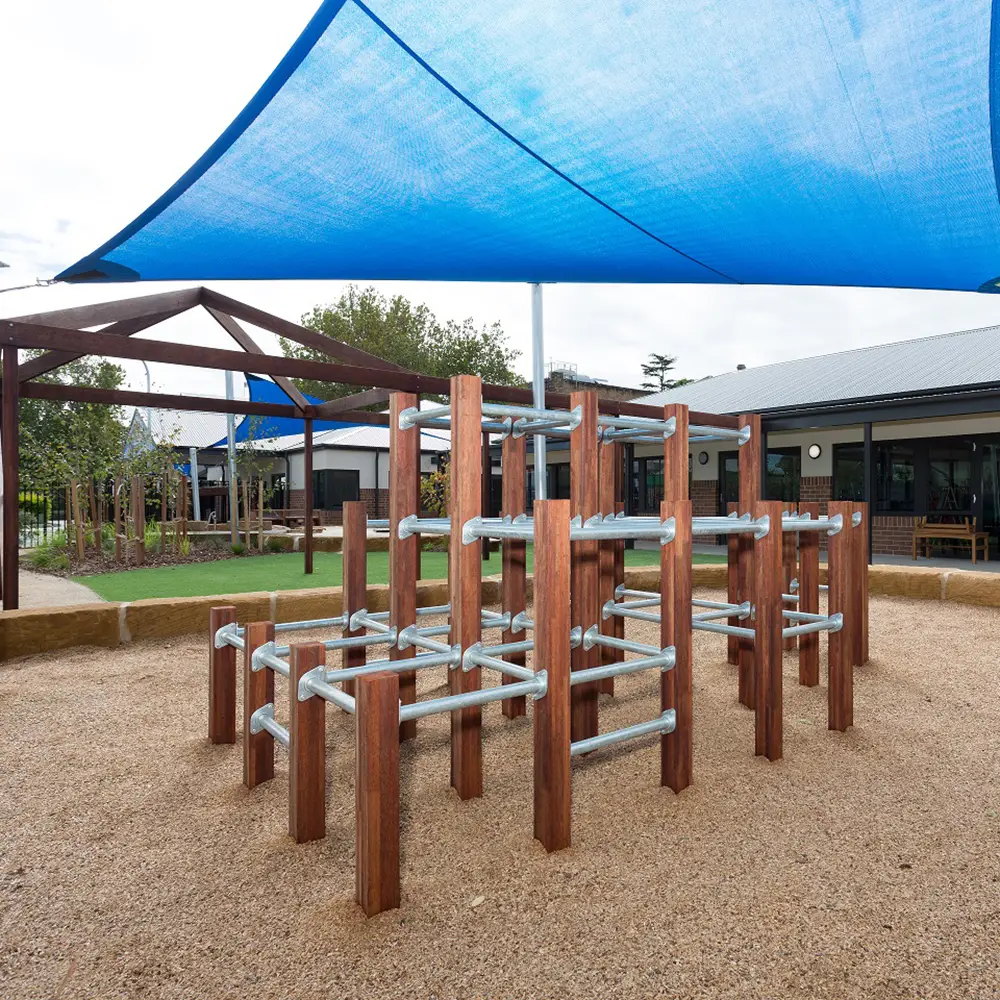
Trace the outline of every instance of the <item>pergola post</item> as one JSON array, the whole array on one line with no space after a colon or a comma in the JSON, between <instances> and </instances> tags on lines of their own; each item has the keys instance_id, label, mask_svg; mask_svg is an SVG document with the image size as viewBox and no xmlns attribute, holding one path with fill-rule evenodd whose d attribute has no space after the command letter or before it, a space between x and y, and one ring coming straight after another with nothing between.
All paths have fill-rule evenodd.
<instances>
[{"instance_id":1,"label":"pergola post","mask_svg":"<svg viewBox=\"0 0 1000 1000\"><path fill-rule=\"evenodd\" d=\"M739 427L750 426L750 438L740 446L738 456L739 500L739 515L752 513L754 504L761 499L762 461L761 421L759 415L746 414L739 417ZM737 602L754 601L754 538L749 534L739 534L737 561ZM747 639L740 639L738 653L738 674L739 702L748 708L755 709L755 660L754 643Z\"/></svg>"},{"instance_id":2,"label":"pergola post","mask_svg":"<svg viewBox=\"0 0 1000 1000\"><path fill-rule=\"evenodd\" d=\"M303 421L304 427L304 477L305 481L304 532L304 573L310 576L313 572L314 564L313 539L313 420L307 416Z\"/></svg>"},{"instance_id":3,"label":"pergola post","mask_svg":"<svg viewBox=\"0 0 1000 1000\"><path fill-rule=\"evenodd\" d=\"M16 347L4 346L2 354L2 403L0 415L0 445L3 483L2 514L2 590L4 610L16 610L19 606L19 409L18 352Z\"/></svg>"},{"instance_id":4,"label":"pergola post","mask_svg":"<svg viewBox=\"0 0 1000 1000\"><path fill-rule=\"evenodd\" d=\"M365 501L347 501L343 506L342 612L350 615L367 607L367 507ZM342 667L347 669L364 665L367 655L365 647L347 647L342 652ZM355 680L349 680L342 683L343 691L353 697L355 693ZM349 637L364 635L366 631L363 627L356 629L344 628L344 636Z\"/></svg>"}]
</instances>

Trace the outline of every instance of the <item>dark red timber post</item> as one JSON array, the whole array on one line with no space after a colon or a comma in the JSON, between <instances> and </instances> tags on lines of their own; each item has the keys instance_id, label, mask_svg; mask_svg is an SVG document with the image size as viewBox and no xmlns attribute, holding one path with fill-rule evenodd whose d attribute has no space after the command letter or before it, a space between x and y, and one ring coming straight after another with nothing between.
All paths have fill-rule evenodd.
<instances>
[{"instance_id":1,"label":"dark red timber post","mask_svg":"<svg viewBox=\"0 0 1000 1000\"><path fill-rule=\"evenodd\" d=\"M307 417L303 419L304 433L304 447L303 451L304 467L304 568L305 574L312 575L314 568L313 510L314 500L313 475L313 418Z\"/></svg>"},{"instance_id":2,"label":"dark red timber post","mask_svg":"<svg viewBox=\"0 0 1000 1000\"><path fill-rule=\"evenodd\" d=\"M413 425L401 430L399 414L418 405L418 398L414 393L393 392L390 397L390 458L389 469L390 485L389 508L390 538L390 624L396 627L398 633L416 623L416 579L420 540L418 534L400 539L397 526L403 518L419 513L414 507L419 481L419 459L420 429ZM416 671L407 671L399 674L400 699L403 704L412 704L416 699ZM389 659L393 661L410 658L416 653L413 646L401 650L394 643L390 648ZM409 720L400 724L400 740L410 739L416 735L416 720Z\"/></svg>"},{"instance_id":3,"label":"dark red timber post","mask_svg":"<svg viewBox=\"0 0 1000 1000\"><path fill-rule=\"evenodd\" d=\"M798 558L798 538L796 532L785 532L782 538L782 583L783 593L790 594L792 581L796 579L798 574L797 564ZM793 636L783 637L782 644L783 650L793 650L797 648L797 637ZM782 605L784 609L795 611L798 605L796 601L790 600L783 600Z\"/></svg>"},{"instance_id":4,"label":"dark red timber post","mask_svg":"<svg viewBox=\"0 0 1000 1000\"><path fill-rule=\"evenodd\" d=\"M501 515L515 517L526 512L526 438L522 435L518 437L508 434L502 443L502 506ZM513 617L526 610L526 541L518 539L505 539L502 543L502 610ZM502 700L502 715L512 719L526 714L526 697L521 696ZM524 636L508 629L503 631L501 641L505 644L518 641ZM509 662L522 666L526 664L526 653L511 653L504 658ZM507 685L514 680L505 674L502 682Z\"/></svg>"},{"instance_id":5,"label":"dark red timber post","mask_svg":"<svg viewBox=\"0 0 1000 1000\"><path fill-rule=\"evenodd\" d=\"M570 500L536 500L534 507L535 587L534 591L535 641L533 662L536 673L543 670L547 673L547 693L533 704L534 774L534 836L549 853L568 847L571 841L571 734L570 633L571 611L569 596L570 574Z\"/></svg>"},{"instance_id":6,"label":"dark red timber post","mask_svg":"<svg viewBox=\"0 0 1000 1000\"><path fill-rule=\"evenodd\" d=\"M274 622L256 622L247 624L244 632L243 669L243 734L243 782L249 790L274 777L274 738L265 729L253 735L250 731L250 719L254 712L265 705L274 702L274 674L268 667L255 672L252 669L252 656L255 649L275 639Z\"/></svg>"},{"instance_id":7,"label":"dark red timber post","mask_svg":"<svg viewBox=\"0 0 1000 1000\"><path fill-rule=\"evenodd\" d=\"M451 613L451 643L460 645L463 651L481 640L481 539L466 543L462 539L462 525L481 515L481 478L483 474L481 441L482 409L481 380L476 376L461 375L451 378L451 443L452 447L450 505L451 528L449 589ZM480 796L482 791L481 728L481 706L472 706L451 713L451 783L463 800ZM476 666L467 672L460 668L449 670L450 693L454 695L480 689L480 668Z\"/></svg>"},{"instance_id":8,"label":"dark red timber post","mask_svg":"<svg viewBox=\"0 0 1000 1000\"><path fill-rule=\"evenodd\" d=\"M298 700L299 682L306 673L325 664L326 649L321 642L310 642L290 645L289 697L290 714L289 731L289 833L298 844L325 837L325 699L315 695L303 701Z\"/></svg>"},{"instance_id":9,"label":"dark red timber post","mask_svg":"<svg viewBox=\"0 0 1000 1000\"><path fill-rule=\"evenodd\" d=\"M598 513L599 504L598 413L598 397L595 391L573 392L570 396L570 408L581 407L581 423L570 434L570 495L571 515L584 521ZM571 542L571 622L573 627L580 626L583 632L600 621L600 582L598 541ZM571 691L572 711L572 740L577 741L597 735L599 681L574 686ZM571 651L571 669L577 671L598 665L600 657L598 647L587 649L581 644Z\"/></svg>"},{"instance_id":10,"label":"dark red timber post","mask_svg":"<svg viewBox=\"0 0 1000 1000\"><path fill-rule=\"evenodd\" d=\"M2 452L3 492L2 520L3 524L2 557L2 597L4 610L17 610L19 605L19 393L18 348L6 345L2 352L2 383L3 397L0 406L0 448Z\"/></svg>"},{"instance_id":11,"label":"dark red timber post","mask_svg":"<svg viewBox=\"0 0 1000 1000\"><path fill-rule=\"evenodd\" d=\"M869 574L869 537L870 531L869 504L865 502L855 502L854 511L861 514L861 522L858 531L856 571L854 585L857 589L860 597L859 644L857 665L862 666L869 662L869 599L870 595Z\"/></svg>"},{"instance_id":12,"label":"dark red timber post","mask_svg":"<svg viewBox=\"0 0 1000 1000\"><path fill-rule=\"evenodd\" d=\"M819 614L819 531L809 530L799 534L798 610L811 614ZM799 684L806 686L816 686L819 682L820 633L809 633L799 637ZM809 515L815 521L819 516L819 503L800 503L798 508L801 516Z\"/></svg>"},{"instance_id":13,"label":"dark red timber post","mask_svg":"<svg viewBox=\"0 0 1000 1000\"><path fill-rule=\"evenodd\" d=\"M740 428L750 427L750 438L740 446L738 455L739 511L740 515L752 513L753 506L761 497L762 438L760 417L755 414L744 414L739 417ZM754 602L754 537L748 533L738 535L738 603ZM755 708L755 693L754 642L748 639L739 639L738 665L739 702L749 708Z\"/></svg>"},{"instance_id":14,"label":"dark red timber post","mask_svg":"<svg viewBox=\"0 0 1000 1000\"><path fill-rule=\"evenodd\" d=\"M367 507L365 501L348 501L343 504L343 516L342 611L349 615L367 607ZM342 652L342 666L346 669L365 665L367 655L365 647L347 647ZM355 681L349 679L341 685L345 693L355 696ZM345 636L359 636L365 634L365 628L353 629L344 629Z\"/></svg>"},{"instance_id":15,"label":"dark red timber post","mask_svg":"<svg viewBox=\"0 0 1000 1000\"><path fill-rule=\"evenodd\" d=\"M215 641L218 630L224 626L236 623L236 606L221 606L210 609L209 624L209 707L208 732L210 741L214 744L232 744L236 742L236 648L229 643L217 648Z\"/></svg>"},{"instance_id":16,"label":"dark red timber post","mask_svg":"<svg viewBox=\"0 0 1000 1000\"><path fill-rule=\"evenodd\" d=\"M617 634L616 623L624 620L614 616L603 618L602 610L605 604L613 601L617 585L616 574L617 547L624 543L614 540L599 541L599 591L598 604L600 633L614 638ZM604 516L616 514L616 502L621 479L622 445L613 441L599 445L599 511ZM601 665L624 661L624 651L602 646L599 651ZM614 677L598 681L600 693L614 696Z\"/></svg>"},{"instance_id":17,"label":"dark red timber post","mask_svg":"<svg viewBox=\"0 0 1000 1000\"><path fill-rule=\"evenodd\" d=\"M755 753L773 761L782 758L783 731L782 726L782 514L783 504L779 501L758 501L752 506L755 519L767 516L770 521L768 533L754 541L754 587L756 611L755 630Z\"/></svg>"},{"instance_id":18,"label":"dark red timber post","mask_svg":"<svg viewBox=\"0 0 1000 1000\"><path fill-rule=\"evenodd\" d=\"M740 584L739 579L739 536L735 534L728 534L727 539L727 601L731 604L739 603ZM739 653L740 641L738 636L730 635L727 639L727 662L736 666L739 662ZM730 502L727 506L727 513L739 515L740 508L738 503ZM741 626L741 620L735 615L726 620L730 626Z\"/></svg>"},{"instance_id":19,"label":"dark red timber post","mask_svg":"<svg viewBox=\"0 0 1000 1000\"><path fill-rule=\"evenodd\" d=\"M675 519L675 538L661 548L661 647L674 646L676 663L672 669L661 673L661 710L674 709L676 716L675 730L661 736L661 785L668 786L677 794L691 783L693 751L692 736L693 710L692 643L692 532L692 514L690 500L664 500L661 506L661 519Z\"/></svg>"},{"instance_id":20,"label":"dark red timber post","mask_svg":"<svg viewBox=\"0 0 1000 1000\"><path fill-rule=\"evenodd\" d=\"M356 709L356 898L367 917L400 906L399 814L399 677L386 671L358 678Z\"/></svg>"},{"instance_id":21,"label":"dark red timber post","mask_svg":"<svg viewBox=\"0 0 1000 1000\"><path fill-rule=\"evenodd\" d=\"M851 613L850 602L851 536L850 519L852 511L852 503L831 501L828 507L830 518L841 515L845 521L842 530L828 537L827 553L828 575L828 615L843 614L845 627L840 631L828 633L828 729L843 732L853 724L853 668L851 662L850 636L848 619Z\"/></svg>"}]
</instances>

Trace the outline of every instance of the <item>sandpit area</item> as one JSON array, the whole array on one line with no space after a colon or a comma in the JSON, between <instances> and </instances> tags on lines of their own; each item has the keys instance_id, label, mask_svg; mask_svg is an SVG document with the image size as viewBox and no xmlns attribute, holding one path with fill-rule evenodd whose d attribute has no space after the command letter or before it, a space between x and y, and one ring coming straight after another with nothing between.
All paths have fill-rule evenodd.
<instances>
[{"instance_id":1,"label":"sandpit area","mask_svg":"<svg viewBox=\"0 0 1000 1000\"><path fill-rule=\"evenodd\" d=\"M550 856L532 839L531 718L506 722L496 704L484 710L484 796L463 804L449 788L448 719L428 718L402 753L402 908L366 921L354 903L353 726L349 717L327 709L328 838L300 848L287 837L287 761L279 746L275 780L249 794L241 783L241 746L210 747L206 733L207 639L199 636L105 649L73 649L0 664L0 997L15 998L527 998L652 997L955 998L1000 996L1000 611L948 603L871 599L871 664L856 671L855 729L840 735L826 729L825 662L820 688L798 687L796 653L785 653L785 758L774 765L753 756L753 716L736 702L736 669L725 663L725 637L695 633L695 784L679 796L659 787L659 744L653 739L574 762L573 847ZM617 680L618 698L601 700L602 731L651 718L658 712L658 676L643 674ZM652 627L630 621L628 636L656 642ZM435 669L421 682L421 696L443 683L443 672ZM279 677L277 715L287 719L287 693Z\"/></svg>"}]
</instances>

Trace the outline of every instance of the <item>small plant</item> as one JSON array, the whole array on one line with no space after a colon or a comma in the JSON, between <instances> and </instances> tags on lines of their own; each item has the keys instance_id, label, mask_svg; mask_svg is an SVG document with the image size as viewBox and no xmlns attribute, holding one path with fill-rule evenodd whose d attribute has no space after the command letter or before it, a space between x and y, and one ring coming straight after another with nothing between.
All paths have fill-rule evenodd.
<instances>
[{"instance_id":1,"label":"small plant","mask_svg":"<svg viewBox=\"0 0 1000 1000\"><path fill-rule=\"evenodd\" d=\"M234 556L241 556L245 554L246 550L246 546L242 541L238 541L231 544L231 550Z\"/></svg>"},{"instance_id":2,"label":"small plant","mask_svg":"<svg viewBox=\"0 0 1000 1000\"><path fill-rule=\"evenodd\" d=\"M185 558L189 556L191 548L191 544L189 538L182 538L180 542L180 554Z\"/></svg>"},{"instance_id":3,"label":"small plant","mask_svg":"<svg viewBox=\"0 0 1000 1000\"><path fill-rule=\"evenodd\" d=\"M266 540L265 547L269 553L279 553L285 551L285 546L281 538L275 537L271 537Z\"/></svg>"}]
</instances>

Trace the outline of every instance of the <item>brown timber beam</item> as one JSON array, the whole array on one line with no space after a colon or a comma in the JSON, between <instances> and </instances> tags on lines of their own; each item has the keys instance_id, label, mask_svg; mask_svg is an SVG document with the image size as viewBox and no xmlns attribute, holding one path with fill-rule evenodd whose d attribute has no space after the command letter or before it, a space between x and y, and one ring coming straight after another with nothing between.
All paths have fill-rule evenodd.
<instances>
[{"instance_id":1,"label":"brown timber beam","mask_svg":"<svg viewBox=\"0 0 1000 1000\"><path fill-rule=\"evenodd\" d=\"M2 590L4 610L17 610L19 605L18 581L19 557L19 411L18 358L17 348L5 347L2 353L2 378L3 394L0 419L0 450L2 454L2 525L3 529L2 548Z\"/></svg>"}]
</instances>

